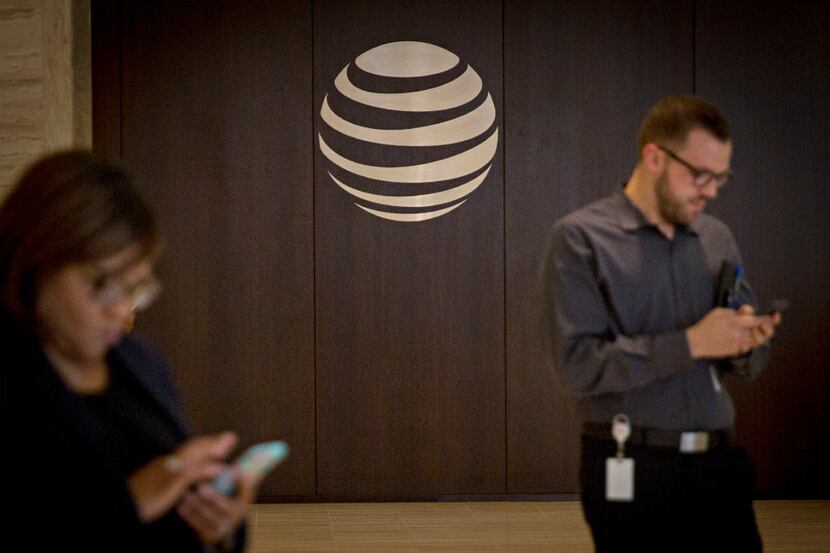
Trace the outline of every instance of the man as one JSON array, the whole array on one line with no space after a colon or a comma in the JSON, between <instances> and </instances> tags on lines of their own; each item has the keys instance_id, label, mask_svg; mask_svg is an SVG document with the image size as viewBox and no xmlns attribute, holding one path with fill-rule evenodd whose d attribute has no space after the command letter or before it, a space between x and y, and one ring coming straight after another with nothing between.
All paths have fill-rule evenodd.
<instances>
[{"instance_id":1,"label":"man","mask_svg":"<svg viewBox=\"0 0 830 553\"><path fill-rule=\"evenodd\" d=\"M575 398L582 428L581 487L583 508L598 550L715 550L760 551L761 545L752 507L754 469L746 453L734 443L734 404L719 379L724 371L755 378L768 359L768 345L781 314L754 315L754 295L741 277L741 259L732 234L721 221L702 213L708 201L714 200L730 175L731 142L728 124L714 107L694 96L672 96L655 104L640 128L638 164L622 189L561 219L551 233L544 282L555 366L567 393ZM734 289L737 309L716 305L719 276L725 266L727 276L738 276ZM612 438L612 419L623 414L618 421Z\"/></svg>"}]
</instances>

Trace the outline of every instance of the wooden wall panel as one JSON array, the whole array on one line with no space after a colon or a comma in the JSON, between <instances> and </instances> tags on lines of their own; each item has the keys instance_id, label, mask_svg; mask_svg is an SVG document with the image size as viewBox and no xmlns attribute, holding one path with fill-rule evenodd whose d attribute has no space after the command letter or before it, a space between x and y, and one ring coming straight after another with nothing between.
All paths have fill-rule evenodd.
<instances>
[{"instance_id":1,"label":"wooden wall panel","mask_svg":"<svg viewBox=\"0 0 830 553\"><path fill-rule=\"evenodd\" d=\"M552 377L541 344L538 300L533 296L548 229L559 217L608 193L627 180L637 160L636 141L638 126L648 107L664 95L692 91L692 6L690 2L663 3L646 1L621 3L608 0L597 3L559 2L506 3L505 21L505 151L506 211L507 423L508 489L511 493L577 493L579 429L570 404Z\"/></svg>"},{"instance_id":2,"label":"wooden wall panel","mask_svg":"<svg viewBox=\"0 0 830 553\"><path fill-rule=\"evenodd\" d=\"M167 351L182 389L186 405L198 431L237 430L244 444L266 439L285 438L293 449L289 461L265 484L264 495L309 495L314 493L314 456L313 264L311 114L311 22L309 2L187 2L165 3L124 2L121 15L121 160L135 175L161 217L168 244L159 271L167 289L157 305L139 320L139 328Z\"/></svg>"},{"instance_id":3,"label":"wooden wall panel","mask_svg":"<svg viewBox=\"0 0 830 553\"><path fill-rule=\"evenodd\" d=\"M120 3L92 1L94 137L96 150L121 160L133 171L160 215L169 243L159 271L167 289L157 305L139 318L139 328L168 353L197 430L238 429L246 443L279 436L293 444L292 458L266 483L265 496L303 499L412 498L577 492L578 431L575 418L547 368L533 290L547 232L557 218L613 190L628 177L636 161L636 130L649 105L666 94L696 91L719 105L734 126L736 178L711 209L733 228L744 253L749 275L762 297L788 296L794 303L778 336L770 370L756 383L727 382L737 401L739 431L758 467L762 494L828 496L830 485L820 463L830 454L830 377L826 371L830 256L825 246L830 114L828 95L828 6L806 1L764 9L742 2L728 6L701 0L670 3L476 2L335 1ZM328 177L333 165L319 152L318 132L337 144L339 139L320 119L321 102L341 69L369 48L401 39L428 42L450 50L475 69L494 98L500 142L488 178L457 211L427 222L398 224L365 213ZM379 164L399 165L406 155L394 153Z\"/></svg>"},{"instance_id":4,"label":"wooden wall panel","mask_svg":"<svg viewBox=\"0 0 830 553\"><path fill-rule=\"evenodd\" d=\"M45 43L43 29L44 12L42 0L20 0L5 6L0 13L0 137L0 202L4 199L23 171L43 151L46 121L44 110Z\"/></svg>"},{"instance_id":5,"label":"wooden wall panel","mask_svg":"<svg viewBox=\"0 0 830 553\"><path fill-rule=\"evenodd\" d=\"M0 13L0 203L28 166L47 152L68 147L89 147L91 130L89 67L89 0L64 1L60 0L11 0L3 3Z\"/></svg>"},{"instance_id":6,"label":"wooden wall panel","mask_svg":"<svg viewBox=\"0 0 830 553\"><path fill-rule=\"evenodd\" d=\"M92 131L92 147L97 154L107 159L119 160L121 156L121 34L121 3L104 0L91 0L90 10L91 44L91 59Z\"/></svg>"},{"instance_id":7,"label":"wooden wall panel","mask_svg":"<svg viewBox=\"0 0 830 553\"><path fill-rule=\"evenodd\" d=\"M503 493L505 489L504 429L503 241L503 189L500 148L487 179L458 210L436 219L414 223L392 222L367 214L354 205L354 200L329 179L330 164L318 151L315 164L316 291L317 306L318 492L327 497L376 497ZM325 94L332 93L334 77L359 54L378 45L401 40L425 41L452 51L477 71L492 96L501 122L502 56L500 2L320 2L314 5L315 107L318 111ZM385 161L390 165L408 164L400 158ZM315 130L326 132L318 119Z\"/></svg>"},{"instance_id":8,"label":"wooden wall panel","mask_svg":"<svg viewBox=\"0 0 830 553\"><path fill-rule=\"evenodd\" d=\"M830 220L827 216L830 169L830 8L826 2L772 2L759 6L748 2L723 3L698 1L696 83L699 93L719 105L732 125L735 148L733 163L735 177L713 207L731 226L742 249L747 275L762 299L789 298L792 304L776 337L770 366L756 383L729 382L738 410L737 430L758 468L758 490L771 495L826 497L830 491L826 460L830 454L830 373L827 365L830 358L830 331L828 283L830 279Z\"/></svg>"}]
</instances>

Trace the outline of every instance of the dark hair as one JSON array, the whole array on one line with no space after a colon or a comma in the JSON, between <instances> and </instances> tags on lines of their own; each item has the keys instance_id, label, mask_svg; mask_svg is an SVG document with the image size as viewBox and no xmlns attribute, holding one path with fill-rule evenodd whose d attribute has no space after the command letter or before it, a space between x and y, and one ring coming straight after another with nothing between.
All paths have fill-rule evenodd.
<instances>
[{"instance_id":1,"label":"dark hair","mask_svg":"<svg viewBox=\"0 0 830 553\"><path fill-rule=\"evenodd\" d=\"M710 133L722 142L730 141L730 130L729 125L718 110L712 105L696 96L688 95L668 96L656 103L649 111L640 128L638 148L639 153L647 143L653 143L662 145L669 144L677 146L684 145L690 131L697 129L702 129Z\"/></svg>"},{"instance_id":2,"label":"dark hair","mask_svg":"<svg viewBox=\"0 0 830 553\"><path fill-rule=\"evenodd\" d=\"M33 324L35 296L43 282L67 265L95 261L115 254L132 245L139 244L141 258L155 255L160 245L160 238L156 222L151 212L136 190L131 180L123 170L99 160L87 151L67 151L46 156L28 168L0 208L0 304L11 315L28 324Z\"/></svg>"}]
</instances>

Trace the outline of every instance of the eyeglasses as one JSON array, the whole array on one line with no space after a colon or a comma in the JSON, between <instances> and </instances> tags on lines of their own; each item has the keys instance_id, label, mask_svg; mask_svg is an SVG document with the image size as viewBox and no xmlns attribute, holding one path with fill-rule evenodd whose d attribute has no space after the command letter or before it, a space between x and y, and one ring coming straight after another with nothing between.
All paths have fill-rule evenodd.
<instances>
[{"instance_id":1,"label":"eyeglasses","mask_svg":"<svg viewBox=\"0 0 830 553\"><path fill-rule=\"evenodd\" d=\"M707 186L710 182L714 180L717 189L723 188L733 173L728 170L721 173L717 173L704 169L697 168L679 156L669 149L663 146L657 145L658 148L666 153L674 160L682 164L691 174L693 178L693 182L696 187L701 188Z\"/></svg>"},{"instance_id":2,"label":"eyeglasses","mask_svg":"<svg viewBox=\"0 0 830 553\"><path fill-rule=\"evenodd\" d=\"M132 309L136 312L143 311L153 303L161 291L162 285L155 275L151 273L146 277L130 285L125 285L115 274L105 272L94 266L85 266L85 272L91 286L94 300L100 305L106 307L114 304L125 298L129 299Z\"/></svg>"}]
</instances>

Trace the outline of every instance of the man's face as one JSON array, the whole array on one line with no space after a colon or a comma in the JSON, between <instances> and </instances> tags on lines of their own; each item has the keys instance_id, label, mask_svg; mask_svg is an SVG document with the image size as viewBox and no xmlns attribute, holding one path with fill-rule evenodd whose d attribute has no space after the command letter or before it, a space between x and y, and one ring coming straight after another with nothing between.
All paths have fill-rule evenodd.
<instances>
[{"instance_id":1,"label":"man's face","mask_svg":"<svg viewBox=\"0 0 830 553\"><path fill-rule=\"evenodd\" d=\"M692 171L681 163L663 152L666 157L666 164L655 184L655 189L658 209L662 218L668 223L689 225L705 208L707 201L716 199L718 192L718 187L714 179L700 187L695 184ZM689 133L685 144L673 153L695 168L717 174L724 173L729 170L732 148L731 142L722 142L705 130L695 129Z\"/></svg>"}]
</instances>

